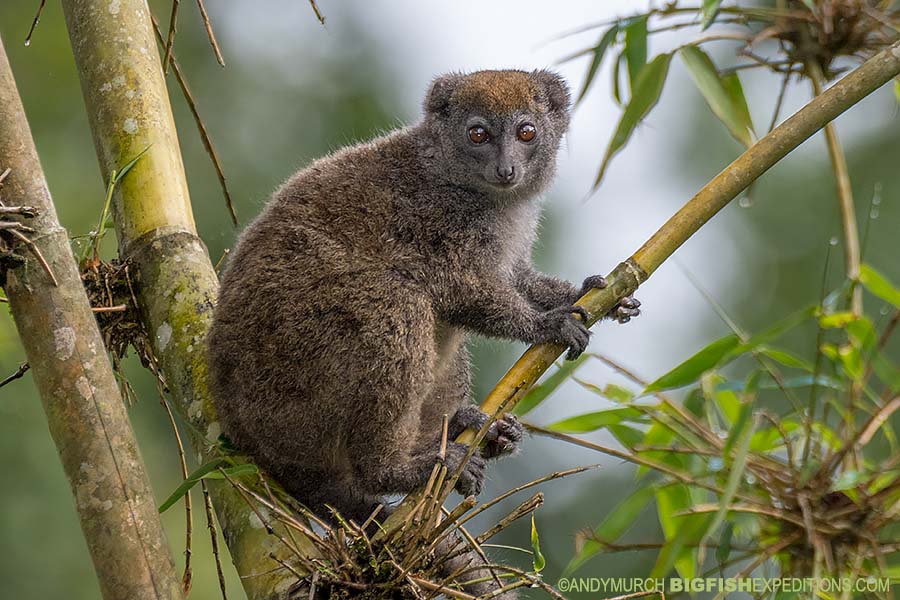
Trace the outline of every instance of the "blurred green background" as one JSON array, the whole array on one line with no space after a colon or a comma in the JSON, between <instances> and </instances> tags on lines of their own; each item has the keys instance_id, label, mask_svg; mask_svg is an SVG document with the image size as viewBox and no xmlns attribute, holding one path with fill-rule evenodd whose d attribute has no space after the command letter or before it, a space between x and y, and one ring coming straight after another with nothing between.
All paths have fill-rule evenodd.
<instances>
[{"instance_id":1,"label":"blurred green background","mask_svg":"<svg viewBox=\"0 0 900 600\"><path fill-rule=\"evenodd\" d=\"M498 66L542 67L594 41L592 33L550 45L547 41L582 24L631 11L627 2L578 2L551 10L542 3L506 0L488 9L473 1L429 11L411 2L375 2L351 10L320 1L329 23L320 28L305 2L271 2L265 8L209 6L228 67L216 65L194 5L184 1L175 49L225 168L240 220L246 224L281 180L318 155L416 119L420 100L430 78L441 71ZM829 240L841 232L824 145L817 137L767 175L754 189L750 207L730 206L641 289L646 314L626 328L604 327L593 344L649 377L656 376L726 330L681 270L691 271L740 324L751 330L818 298ZM710 115L680 69L675 66L662 104L618 159L599 194L581 204L618 114L603 81L578 111L561 160L560 182L549 198L537 260L544 269L575 279L606 270L633 251L665 218L738 153L738 147ZM29 374L0 391L0 598L98 598L98 589L69 493ZM96 222L104 194L60 6L49 2L30 48L22 45L38 1L6 0L0 4L0 26L60 217L73 235L87 233ZM599 456L542 439L530 439L520 455L491 470L488 496L556 469L603 461L604 469L543 487L547 500L537 515L551 583L572 555L575 532L592 526L634 487L631 469ZM899 129L894 98L886 92L877 94L839 121L847 146L867 259L895 282L900 281ZM170 88L199 229L215 262L235 238L214 173L180 93L170 77ZM130 410L157 496L161 501L178 485L180 476L173 438L150 378L131 360L127 367L140 399ZM478 397L482 397L515 358L522 347L479 340L474 343ZM191 597L201 600L219 597L201 509L195 510L194 587ZM598 576L645 576L654 557L647 553L596 557L579 574ZM597 406L598 399L569 384L532 417L544 423ZM762 74L744 79L756 123L767 123L778 83ZM12 372L25 359L10 317L0 317L0 377ZM164 515L169 541L182 563L184 516L177 506ZM521 22L499 33L491 25L511 7L523 8ZM497 543L528 547L527 522L509 530ZM635 540L657 539L656 519L649 509ZM799 331L788 344L808 355L812 347L811 331ZM561 67L575 87L583 80L586 62ZM582 374L597 384L616 379L606 370L592 367ZM838 247L827 278L834 286L843 275ZM229 598L243 597L236 576L228 563ZM807 89L789 93L788 110L805 102ZM877 218L869 219L869 203L877 187L881 190ZM167 23L169 2L150 2L156 14ZM506 551L503 558L527 564L527 557ZM880 306L866 298L876 316ZM896 342L888 351L900 358Z\"/></svg>"}]
</instances>

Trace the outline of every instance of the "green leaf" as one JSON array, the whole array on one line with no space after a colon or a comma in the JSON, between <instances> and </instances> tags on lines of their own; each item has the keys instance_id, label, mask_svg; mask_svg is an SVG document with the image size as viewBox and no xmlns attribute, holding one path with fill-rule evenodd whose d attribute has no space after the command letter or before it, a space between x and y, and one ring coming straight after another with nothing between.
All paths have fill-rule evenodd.
<instances>
[{"instance_id":1,"label":"green leaf","mask_svg":"<svg viewBox=\"0 0 900 600\"><path fill-rule=\"evenodd\" d=\"M719 509L707 528L700 545L704 545L706 539L724 522L733 499L743 478L755 426L748 426L751 406L749 403L744 407L747 408L746 419L742 411L742 419L738 422L729 438L723 451L723 456L727 461L730 457L731 448L735 448L735 455L730 467L728 479L719 500Z\"/></svg>"},{"instance_id":2,"label":"green leaf","mask_svg":"<svg viewBox=\"0 0 900 600\"><path fill-rule=\"evenodd\" d=\"M613 97L617 105L621 106L623 104L620 86L620 72L621 66L625 59L624 52L620 52L613 64L612 75L612 91Z\"/></svg>"},{"instance_id":3,"label":"green leaf","mask_svg":"<svg viewBox=\"0 0 900 600\"><path fill-rule=\"evenodd\" d=\"M894 86L893 86L895 98L899 104L900 102L900 80L895 79L894 82Z\"/></svg>"},{"instance_id":4,"label":"green leaf","mask_svg":"<svg viewBox=\"0 0 900 600\"><path fill-rule=\"evenodd\" d=\"M702 30L707 29L714 21L719 11L720 5L722 0L703 0L701 11L701 22Z\"/></svg>"},{"instance_id":5,"label":"green leaf","mask_svg":"<svg viewBox=\"0 0 900 600\"><path fill-rule=\"evenodd\" d=\"M880 273L868 264L863 264L860 268L860 273L859 280L872 294L900 309L900 290L888 280Z\"/></svg>"},{"instance_id":6,"label":"green leaf","mask_svg":"<svg viewBox=\"0 0 900 600\"><path fill-rule=\"evenodd\" d=\"M681 49L680 54L692 77L696 86L714 114L728 129L731 134L746 147L752 145L751 124L747 119L747 115L741 111L720 76L718 71L710 57L700 48L696 46L687 46ZM739 96L744 97L742 91ZM738 79L737 86L741 85Z\"/></svg>"},{"instance_id":7,"label":"green leaf","mask_svg":"<svg viewBox=\"0 0 900 600\"><path fill-rule=\"evenodd\" d=\"M626 425L618 424L608 425L607 429L624 448L632 449L636 446L642 443L645 433Z\"/></svg>"},{"instance_id":8,"label":"green leaf","mask_svg":"<svg viewBox=\"0 0 900 600\"><path fill-rule=\"evenodd\" d=\"M720 376L714 374L710 374L702 378L701 386L701 390L705 398L712 400L719 411L724 421L726 426L730 428L738 419L740 415L742 404L735 391L740 391L743 387L744 382L740 381L732 382L727 382ZM734 384L739 384L741 389L734 389Z\"/></svg>"},{"instance_id":9,"label":"green leaf","mask_svg":"<svg viewBox=\"0 0 900 600\"><path fill-rule=\"evenodd\" d=\"M864 366L861 353L858 348L853 345L848 343L840 346L838 349L838 356L842 365L849 376L855 380L861 380L864 373Z\"/></svg>"},{"instance_id":10,"label":"green leaf","mask_svg":"<svg viewBox=\"0 0 900 600\"><path fill-rule=\"evenodd\" d=\"M603 387L600 391L601 395L613 401L620 403L627 403L634 399L634 393L626 388L610 383Z\"/></svg>"},{"instance_id":11,"label":"green leaf","mask_svg":"<svg viewBox=\"0 0 900 600\"><path fill-rule=\"evenodd\" d=\"M640 73L647 63L647 39L648 31L647 27L648 19L647 15L642 15L632 19L624 28L624 39L625 43L624 52L626 59L628 69L630 89L634 97L636 82Z\"/></svg>"},{"instance_id":12,"label":"green leaf","mask_svg":"<svg viewBox=\"0 0 900 600\"><path fill-rule=\"evenodd\" d=\"M629 422L642 422L644 413L636 408L624 407L583 414L562 420L547 426L549 430L568 433L588 433L612 425L618 424L624 421Z\"/></svg>"},{"instance_id":13,"label":"green leaf","mask_svg":"<svg viewBox=\"0 0 900 600\"><path fill-rule=\"evenodd\" d=\"M738 347L740 340L736 335L731 334L713 342L673 369L652 383L642 393L647 394L658 391L680 387L696 382L703 373L718 366L723 360L727 356Z\"/></svg>"},{"instance_id":14,"label":"green leaf","mask_svg":"<svg viewBox=\"0 0 900 600\"><path fill-rule=\"evenodd\" d=\"M609 46L615 41L619 31L618 22L604 32L599 41L592 51L593 57L590 65L588 69L585 81L576 101L576 105L580 103L588 91L593 81L597 71Z\"/></svg>"},{"instance_id":15,"label":"green leaf","mask_svg":"<svg viewBox=\"0 0 900 600\"><path fill-rule=\"evenodd\" d=\"M655 489L651 486L645 486L638 489L617 505L613 509L595 529L591 538L586 541L584 545L565 568L563 576L567 576L579 568L592 557L604 549L606 543L613 543L630 528L654 495Z\"/></svg>"},{"instance_id":16,"label":"green leaf","mask_svg":"<svg viewBox=\"0 0 900 600\"><path fill-rule=\"evenodd\" d=\"M256 465L249 463L245 463L221 469L229 476L227 477L238 478L256 474L260 472ZM225 479L225 476L218 469L203 476L204 479Z\"/></svg>"},{"instance_id":17,"label":"green leaf","mask_svg":"<svg viewBox=\"0 0 900 600\"><path fill-rule=\"evenodd\" d=\"M867 355L876 350L876 344L878 339L878 335L872 322L866 316L861 316L847 324L846 329L848 335L863 352Z\"/></svg>"},{"instance_id":18,"label":"green leaf","mask_svg":"<svg viewBox=\"0 0 900 600\"><path fill-rule=\"evenodd\" d=\"M720 568L727 562L731 552L731 546L734 529L734 524L728 521L723 529L716 551L715 556Z\"/></svg>"},{"instance_id":19,"label":"green leaf","mask_svg":"<svg viewBox=\"0 0 900 600\"><path fill-rule=\"evenodd\" d=\"M632 96L625 109L606 152L594 184L594 189L598 186L604 175L610 160L627 142L635 129L657 103L661 95L668 72L672 54L661 54L655 58L641 70L634 82Z\"/></svg>"},{"instance_id":20,"label":"green leaf","mask_svg":"<svg viewBox=\"0 0 900 600\"><path fill-rule=\"evenodd\" d=\"M193 486L210 473L214 471L226 462L226 458L218 457L200 466L183 481L176 489L162 504L159 509L160 514L164 512L173 505L190 490Z\"/></svg>"},{"instance_id":21,"label":"green leaf","mask_svg":"<svg viewBox=\"0 0 900 600\"><path fill-rule=\"evenodd\" d=\"M584 354L574 361L566 361L552 374L539 384L531 388L519 402L512 411L516 416L523 416L532 410L540 404L581 366L591 357L587 354Z\"/></svg>"},{"instance_id":22,"label":"green leaf","mask_svg":"<svg viewBox=\"0 0 900 600\"><path fill-rule=\"evenodd\" d=\"M722 82L731 99L735 111L747 125L748 129L753 132L753 123L741 82L740 77L736 71L722 76Z\"/></svg>"},{"instance_id":23,"label":"green leaf","mask_svg":"<svg viewBox=\"0 0 900 600\"><path fill-rule=\"evenodd\" d=\"M850 323L858 319L859 317L848 311L821 316L819 320L819 325L824 329L829 329L844 328Z\"/></svg>"},{"instance_id":24,"label":"green leaf","mask_svg":"<svg viewBox=\"0 0 900 600\"><path fill-rule=\"evenodd\" d=\"M764 346L757 349L759 353L780 363L786 366L801 369L810 372L814 371L814 365L810 362L794 354L784 350Z\"/></svg>"},{"instance_id":25,"label":"green leaf","mask_svg":"<svg viewBox=\"0 0 900 600\"><path fill-rule=\"evenodd\" d=\"M666 541L658 556L650 575L651 578L665 577L674 566L683 578L693 578L697 570L694 546L700 541L710 519L709 515L679 515L695 504L695 500L689 488L681 483L659 489L656 494L657 506L660 522Z\"/></svg>"},{"instance_id":26,"label":"green leaf","mask_svg":"<svg viewBox=\"0 0 900 600\"><path fill-rule=\"evenodd\" d=\"M671 443L675 439L675 434L672 430L656 421L647 431L640 445L651 447L661 447ZM681 470L684 468L684 457L678 453L654 451L643 451L638 454L673 466ZM641 464L637 469L635 478L639 479L646 475L651 469Z\"/></svg>"},{"instance_id":27,"label":"green leaf","mask_svg":"<svg viewBox=\"0 0 900 600\"><path fill-rule=\"evenodd\" d=\"M117 171L113 171L112 181L117 184L135 165L149 150L151 146L149 144L148 146L127 163L120 169Z\"/></svg>"},{"instance_id":28,"label":"green leaf","mask_svg":"<svg viewBox=\"0 0 900 600\"><path fill-rule=\"evenodd\" d=\"M767 344L776 339L788 331L798 326L813 317L816 313L817 307L811 305L791 314L774 325L758 333L753 335L744 343L739 346L734 352L735 356L754 350L760 346Z\"/></svg>"},{"instance_id":29,"label":"green leaf","mask_svg":"<svg viewBox=\"0 0 900 600\"><path fill-rule=\"evenodd\" d=\"M726 443L723 449L723 456L728 460L732 450L739 440L742 440L752 413L752 403L746 402L741 405L740 413L727 438Z\"/></svg>"},{"instance_id":30,"label":"green leaf","mask_svg":"<svg viewBox=\"0 0 900 600\"><path fill-rule=\"evenodd\" d=\"M546 565L545 559L541 552L538 531L535 522L535 515L532 511L531 520L531 536L533 571L535 573L540 573Z\"/></svg>"}]
</instances>

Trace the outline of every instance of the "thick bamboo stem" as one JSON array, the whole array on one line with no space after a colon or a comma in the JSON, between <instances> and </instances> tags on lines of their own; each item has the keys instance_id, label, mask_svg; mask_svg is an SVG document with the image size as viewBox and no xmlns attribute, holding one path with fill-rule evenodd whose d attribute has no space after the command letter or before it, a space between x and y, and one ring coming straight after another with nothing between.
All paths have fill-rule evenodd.
<instances>
[{"instance_id":1,"label":"thick bamboo stem","mask_svg":"<svg viewBox=\"0 0 900 600\"><path fill-rule=\"evenodd\" d=\"M73 492L76 507L105 600L157 600L182 598L181 589L138 447L70 246L66 230L59 224L3 45L0 40L0 169L11 168L2 190L4 203L33 206L39 214L27 223L36 230L32 238L58 282L56 286L33 257L25 265L9 272L5 291L46 412L49 427Z\"/></svg>"},{"instance_id":2,"label":"thick bamboo stem","mask_svg":"<svg viewBox=\"0 0 900 600\"><path fill-rule=\"evenodd\" d=\"M63 6L102 173L106 176L146 149L146 153L117 188L113 208L121 256L132 263L144 322L154 338L154 348L175 400L175 407L198 434L192 440L199 462L209 461L221 429L208 391L205 340L219 283L206 249L196 233L178 141L146 0L63 0ZM209 488L224 536L249 599L281 596L293 580L268 555L284 555L275 537L269 535L244 500L228 483L211 481Z\"/></svg>"}]
</instances>

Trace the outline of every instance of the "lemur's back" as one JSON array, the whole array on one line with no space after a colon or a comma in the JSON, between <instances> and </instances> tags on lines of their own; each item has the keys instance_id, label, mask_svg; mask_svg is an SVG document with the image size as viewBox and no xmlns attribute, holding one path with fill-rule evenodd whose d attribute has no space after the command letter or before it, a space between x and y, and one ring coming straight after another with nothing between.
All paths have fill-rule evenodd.
<instances>
[{"instance_id":1,"label":"lemur's back","mask_svg":"<svg viewBox=\"0 0 900 600\"><path fill-rule=\"evenodd\" d=\"M226 432L238 447L249 453L303 501L309 492L292 481L349 478L353 432L359 433L360 402L365 404L373 379L390 374L371 372L372 365L395 362L397 354L415 353L422 358L416 373L408 373L426 395L431 377L434 332L429 301L413 284L393 271L388 225L392 202L386 186L395 185L399 175L393 166L407 152L400 134L348 149L321 160L293 176L275 195L261 216L242 235L224 275L215 321L209 340L212 384ZM418 436L417 420L411 419L403 435ZM392 380L390 385L417 385ZM400 407L384 407L392 413ZM379 405L379 398L366 404Z\"/></svg>"}]
</instances>

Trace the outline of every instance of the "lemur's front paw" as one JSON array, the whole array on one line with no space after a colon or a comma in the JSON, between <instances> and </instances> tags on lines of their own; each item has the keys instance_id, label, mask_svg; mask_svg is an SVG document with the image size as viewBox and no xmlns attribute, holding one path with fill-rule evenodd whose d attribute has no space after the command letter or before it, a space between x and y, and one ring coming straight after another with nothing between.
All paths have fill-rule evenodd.
<instances>
[{"instance_id":1,"label":"lemur's front paw","mask_svg":"<svg viewBox=\"0 0 900 600\"><path fill-rule=\"evenodd\" d=\"M631 296L627 296L620 301L606 316L620 323L625 323L630 322L631 318L639 316L641 303L635 298ZM582 286L579 297L582 296L592 289L602 289L607 287L607 281L603 276L595 275L585 279Z\"/></svg>"},{"instance_id":2,"label":"lemur's front paw","mask_svg":"<svg viewBox=\"0 0 900 600\"><path fill-rule=\"evenodd\" d=\"M460 407L450 419L448 425L448 440L452 441L467 429L471 429L475 432L479 431L486 421L488 420L489 416L477 406L471 404Z\"/></svg>"},{"instance_id":3,"label":"lemur's front paw","mask_svg":"<svg viewBox=\"0 0 900 600\"><path fill-rule=\"evenodd\" d=\"M632 296L627 296L620 301L607 315L608 318L613 319L620 323L628 323L632 318L638 316L642 313L639 309L641 302Z\"/></svg>"},{"instance_id":4,"label":"lemur's front paw","mask_svg":"<svg viewBox=\"0 0 900 600\"><path fill-rule=\"evenodd\" d=\"M486 442L482 450L482 455L486 458L490 459L515 453L518 449L519 443L524 437L524 428L515 416L511 414L504 414L490 426L485 438Z\"/></svg>"},{"instance_id":5,"label":"lemur's front paw","mask_svg":"<svg viewBox=\"0 0 900 600\"><path fill-rule=\"evenodd\" d=\"M579 298L593 289L602 289L607 287L607 282L604 276L598 275L593 275L588 277L584 280L579 294Z\"/></svg>"},{"instance_id":6,"label":"lemur's front paw","mask_svg":"<svg viewBox=\"0 0 900 600\"><path fill-rule=\"evenodd\" d=\"M583 353L589 342L590 332L585 325L588 315L586 309L577 305L560 307L547 311L542 314L537 330L536 341L543 342L559 343L568 346L569 350L566 356L566 360L573 360ZM581 320L575 317L580 316Z\"/></svg>"},{"instance_id":7,"label":"lemur's front paw","mask_svg":"<svg viewBox=\"0 0 900 600\"><path fill-rule=\"evenodd\" d=\"M484 458L476 452L469 459L462 468L455 488L462 496L476 496L481 493L483 487L485 462ZM469 449L467 444L455 442L448 442L445 458L445 464L450 474L457 472L465 459Z\"/></svg>"}]
</instances>

